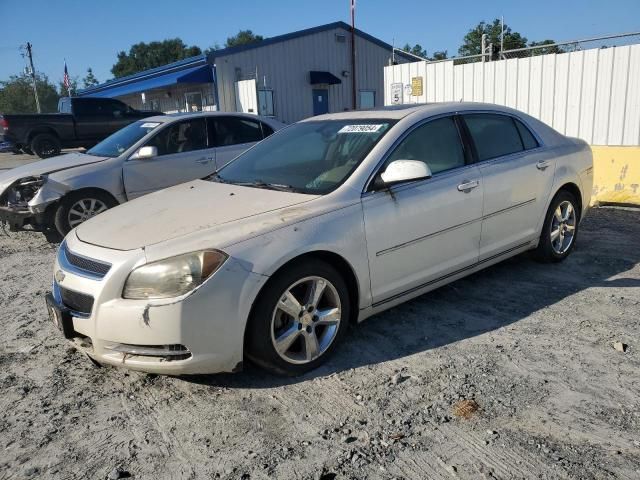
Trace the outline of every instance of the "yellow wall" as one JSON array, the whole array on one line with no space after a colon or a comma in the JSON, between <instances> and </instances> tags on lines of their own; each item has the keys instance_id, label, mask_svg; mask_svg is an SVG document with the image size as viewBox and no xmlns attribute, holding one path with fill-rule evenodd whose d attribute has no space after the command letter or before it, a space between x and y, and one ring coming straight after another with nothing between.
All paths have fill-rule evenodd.
<instances>
[{"instance_id":1,"label":"yellow wall","mask_svg":"<svg viewBox=\"0 0 640 480\"><path fill-rule=\"evenodd\" d=\"M605 202L634 204L640 205L640 147L591 146L593 154L594 170L594 182L591 203Z\"/></svg>"}]
</instances>

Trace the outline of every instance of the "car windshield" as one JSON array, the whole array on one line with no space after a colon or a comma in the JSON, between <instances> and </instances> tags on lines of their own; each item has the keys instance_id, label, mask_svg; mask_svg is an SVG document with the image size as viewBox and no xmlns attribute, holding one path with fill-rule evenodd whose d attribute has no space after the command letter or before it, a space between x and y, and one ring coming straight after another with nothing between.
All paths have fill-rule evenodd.
<instances>
[{"instance_id":1,"label":"car windshield","mask_svg":"<svg viewBox=\"0 0 640 480\"><path fill-rule=\"evenodd\" d=\"M325 194L335 189L346 180L393 124L387 120L350 120L311 121L298 123L284 129L269 137L238 157L209 178L214 181L264 188L279 189L311 194Z\"/></svg>"},{"instance_id":2,"label":"car windshield","mask_svg":"<svg viewBox=\"0 0 640 480\"><path fill-rule=\"evenodd\" d=\"M162 124L159 122L137 121L119 130L86 152L89 154L97 156L112 157L116 157L120 155L141 139L151 131Z\"/></svg>"}]
</instances>

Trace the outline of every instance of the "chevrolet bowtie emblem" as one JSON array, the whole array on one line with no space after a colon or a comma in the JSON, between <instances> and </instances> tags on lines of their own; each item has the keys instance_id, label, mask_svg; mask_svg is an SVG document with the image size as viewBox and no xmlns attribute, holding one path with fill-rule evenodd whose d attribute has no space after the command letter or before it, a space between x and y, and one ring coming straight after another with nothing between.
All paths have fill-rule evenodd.
<instances>
[{"instance_id":1,"label":"chevrolet bowtie emblem","mask_svg":"<svg viewBox=\"0 0 640 480\"><path fill-rule=\"evenodd\" d=\"M55 280L59 283L63 281L65 277L65 275L63 271L59 270L57 270L54 275Z\"/></svg>"}]
</instances>

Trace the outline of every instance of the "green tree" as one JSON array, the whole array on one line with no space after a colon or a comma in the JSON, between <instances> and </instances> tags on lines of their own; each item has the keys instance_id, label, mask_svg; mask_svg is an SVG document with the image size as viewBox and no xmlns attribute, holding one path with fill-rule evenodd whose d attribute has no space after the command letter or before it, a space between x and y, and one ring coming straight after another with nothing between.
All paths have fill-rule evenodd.
<instances>
[{"instance_id":1,"label":"green tree","mask_svg":"<svg viewBox=\"0 0 640 480\"><path fill-rule=\"evenodd\" d=\"M0 112L5 113L34 113L37 111L32 86L32 81L30 76L22 74L11 76L7 81L0 81ZM36 82L41 111L44 113L56 112L59 96L54 85L50 83L48 77L40 73L36 73Z\"/></svg>"},{"instance_id":2,"label":"green tree","mask_svg":"<svg viewBox=\"0 0 640 480\"><path fill-rule=\"evenodd\" d=\"M501 23L500 19L496 19L491 23L481 22L464 36L463 44L458 50L458 54L461 56L476 55L481 54L481 39L483 34L487 34L487 46L491 43L496 46L500 47L501 29ZM512 31L508 25L504 23L504 49L507 50L519 48L523 48L527 46L527 38L523 37L520 33Z\"/></svg>"},{"instance_id":3,"label":"green tree","mask_svg":"<svg viewBox=\"0 0 640 480\"><path fill-rule=\"evenodd\" d=\"M175 38L162 41L156 41L148 43L142 42L132 45L128 52L122 51L117 54L117 61L113 66L111 70L115 78L121 77L137 73L152 68L163 66L169 63L193 56L200 55L202 52L200 48L196 46L187 46L180 38Z\"/></svg>"},{"instance_id":4,"label":"green tree","mask_svg":"<svg viewBox=\"0 0 640 480\"><path fill-rule=\"evenodd\" d=\"M442 51L437 51L433 53L433 58L432 56L431 60L444 60L448 58L448 51L446 50Z\"/></svg>"},{"instance_id":5,"label":"green tree","mask_svg":"<svg viewBox=\"0 0 640 480\"><path fill-rule=\"evenodd\" d=\"M413 47L408 43L401 49L413 55L415 55L423 58L427 58L427 51L419 44L415 44Z\"/></svg>"},{"instance_id":6,"label":"green tree","mask_svg":"<svg viewBox=\"0 0 640 480\"><path fill-rule=\"evenodd\" d=\"M533 56L539 55L564 53L563 49L557 45L553 45L556 41L547 39L539 42L533 41L529 43L529 47L541 47L530 51ZM545 48L545 45L551 45L551 46Z\"/></svg>"},{"instance_id":7,"label":"green tree","mask_svg":"<svg viewBox=\"0 0 640 480\"><path fill-rule=\"evenodd\" d=\"M88 68L87 70L87 74L83 79L83 88L88 88L99 84L98 80L93 73L92 68Z\"/></svg>"},{"instance_id":8,"label":"green tree","mask_svg":"<svg viewBox=\"0 0 640 480\"><path fill-rule=\"evenodd\" d=\"M257 35L253 34L252 30L241 30L234 36L228 37L225 46L226 48L238 46L242 45L246 45L262 41L264 39L261 35Z\"/></svg>"}]
</instances>

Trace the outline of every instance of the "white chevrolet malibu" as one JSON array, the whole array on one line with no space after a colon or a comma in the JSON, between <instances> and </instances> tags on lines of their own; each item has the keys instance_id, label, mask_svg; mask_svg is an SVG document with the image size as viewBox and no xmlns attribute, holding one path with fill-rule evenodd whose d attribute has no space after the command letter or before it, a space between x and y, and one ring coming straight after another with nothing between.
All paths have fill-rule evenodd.
<instances>
[{"instance_id":1,"label":"white chevrolet malibu","mask_svg":"<svg viewBox=\"0 0 640 480\"><path fill-rule=\"evenodd\" d=\"M532 117L510 109L487 104L449 103L342 113L314 117L285 128L249 150L207 179L190 182L148 195L108 211L70 231L61 246L55 261L53 291L47 300L50 316L66 337L95 361L154 373L185 374L237 371L246 357L274 373L299 375L321 364L335 349L350 324L529 249L546 262L566 259L575 245L579 224L588 209L592 184L592 155L586 142L564 136Z\"/></svg>"}]
</instances>

